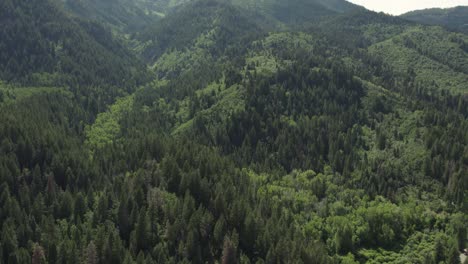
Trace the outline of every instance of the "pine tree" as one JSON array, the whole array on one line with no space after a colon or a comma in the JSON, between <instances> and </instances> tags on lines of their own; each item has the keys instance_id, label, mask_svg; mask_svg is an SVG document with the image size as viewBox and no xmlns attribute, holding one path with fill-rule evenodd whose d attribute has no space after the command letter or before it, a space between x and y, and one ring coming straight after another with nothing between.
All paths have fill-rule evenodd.
<instances>
[{"instance_id":1,"label":"pine tree","mask_svg":"<svg viewBox=\"0 0 468 264\"><path fill-rule=\"evenodd\" d=\"M167 157L162 161L161 168L163 174L166 178L168 183L168 190L171 192L176 193L178 190L180 185L181 177L181 173L179 168L177 164L174 159L175 158L169 157Z\"/></svg>"},{"instance_id":2,"label":"pine tree","mask_svg":"<svg viewBox=\"0 0 468 264\"><path fill-rule=\"evenodd\" d=\"M460 264L460 254L456 241L453 241L450 246L447 253L447 264Z\"/></svg>"},{"instance_id":3,"label":"pine tree","mask_svg":"<svg viewBox=\"0 0 468 264\"><path fill-rule=\"evenodd\" d=\"M226 231L226 222L223 216L220 216L215 225L213 233L213 242L216 244L220 245L223 243L223 239L225 235Z\"/></svg>"},{"instance_id":4,"label":"pine tree","mask_svg":"<svg viewBox=\"0 0 468 264\"><path fill-rule=\"evenodd\" d=\"M87 209L86 202L81 192L79 192L76 197L75 199L74 208L74 213L75 221L78 221L78 219L82 219Z\"/></svg>"},{"instance_id":5,"label":"pine tree","mask_svg":"<svg viewBox=\"0 0 468 264\"><path fill-rule=\"evenodd\" d=\"M64 192L61 198L60 207L58 214L59 217L62 218L68 218L71 216L73 209L73 199L69 191L65 191L67 192Z\"/></svg>"},{"instance_id":6,"label":"pine tree","mask_svg":"<svg viewBox=\"0 0 468 264\"><path fill-rule=\"evenodd\" d=\"M152 246L147 243L149 243L148 234L149 230L148 229L148 224L146 212L146 210L144 207L140 209L140 213L138 219L138 223L137 223L135 232L137 248L137 252L144 251L150 246Z\"/></svg>"},{"instance_id":7,"label":"pine tree","mask_svg":"<svg viewBox=\"0 0 468 264\"><path fill-rule=\"evenodd\" d=\"M130 222L130 218L128 210L128 202L125 200L120 203L118 211L118 223L120 235L124 240L128 241L129 239L131 229Z\"/></svg>"},{"instance_id":8,"label":"pine tree","mask_svg":"<svg viewBox=\"0 0 468 264\"><path fill-rule=\"evenodd\" d=\"M11 218L8 218L3 224L1 232L1 243L0 243L3 249L2 251L3 251L4 256L3 263L8 263L8 258L12 255L14 255L18 248L18 242L17 235L15 231L15 226Z\"/></svg>"},{"instance_id":9,"label":"pine tree","mask_svg":"<svg viewBox=\"0 0 468 264\"><path fill-rule=\"evenodd\" d=\"M445 258L444 249L444 245L442 239L441 235L437 236L435 240L434 257L435 263L438 263L444 260Z\"/></svg>"},{"instance_id":10,"label":"pine tree","mask_svg":"<svg viewBox=\"0 0 468 264\"><path fill-rule=\"evenodd\" d=\"M467 236L467 229L466 222L464 221L466 217L462 215L456 215L456 217L454 217L452 225L456 236L456 243L458 247L459 250L463 250L465 247L465 243Z\"/></svg>"}]
</instances>

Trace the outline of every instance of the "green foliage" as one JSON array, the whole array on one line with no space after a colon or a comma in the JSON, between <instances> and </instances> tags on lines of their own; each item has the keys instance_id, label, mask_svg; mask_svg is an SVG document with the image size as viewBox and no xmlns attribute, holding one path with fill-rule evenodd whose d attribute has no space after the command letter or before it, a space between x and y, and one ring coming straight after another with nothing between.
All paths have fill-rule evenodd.
<instances>
[{"instance_id":1,"label":"green foliage","mask_svg":"<svg viewBox=\"0 0 468 264\"><path fill-rule=\"evenodd\" d=\"M150 61L153 61L169 49L176 50L181 50L194 44L197 47L201 47L211 55L219 55L229 50L229 46L242 43L247 44L249 39L260 33L263 26L256 24L254 14L247 11L242 11L221 1L211 0L205 0L190 3L177 10L173 15L168 17L157 23L139 36L140 41L144 43L145 47L142 55Z\"/></svg>"},{"instance_id":2,"label":"green foliage","mask_svg":"<svg viewBox=\"0 0 468 264\"><path fill-rule=\"evenodd\" d=\"M382 57L384 61L394 68L397 73L402 74L409 73L413 80L429 87L434 86L440 89L446 89L461 92L466 90L465 84L467 80L467 65L468 55L456 42L452 42L448 33L440 29L434 28L415 27L410 29L405 32L390 39L377 43L370 47L370 52L375 56ZM464 39L463 41L468 41L464 35L452 35Z\"/></svg>"},{"instance_id":3,"label":"green foliage","mask_svg":"<svg viewBox=\"0 0 468 264\"><path fill-rule=\"evenodd\" d=\"M62 94L65 96L72 96L72 93L63 88L53 87L28 87L9 85L5 85L0 83L0 104L11 104L29 97L33 96L37 94L50 94L54 93L58 94Z\"/></svg>"},{"instance_id":4,"label":"green foliage","mask_svg":"<svg viewBox=\"0 0 468 264\"><path fill-rule=\"evenodd\" d=\"M468 107L466 92L466 37L437 27L417 26L401 19L362 10L352 14L346 11L360 9L343 1L231 1L200 0L184 4L179 1L78 1L64 3L77 16L69 16L58 1L16 2L8 0L0 3L3 25L0 31L0 76L9 82L0 84L0 263L243 263L459 263L459 250L466 246ZM118 43L112 34L127 39L128 48ZM134 49L148 65L143 65L128 50ZM145 84L147 66L155 79ZM113 28L111 34L100 23Z\"/></svg>"},{"instance_id":5,"label":"green foliage","mask_svg":"<svg viewBox=\"0 0 468 264\"><path fill-rule=\"evenodd\" d=\"M99 114L96 119L94 123L90 126L86 128L86 135L87 139L86 143L91 150L94 151L101 149L107 145L113 143L114 141L119 139L120 131L120 125L119 123L128 112L132 110L134 97L129 95L128 97L120 98L112 105L110 107L108 111Z\"/></svg>"}]
</instances>

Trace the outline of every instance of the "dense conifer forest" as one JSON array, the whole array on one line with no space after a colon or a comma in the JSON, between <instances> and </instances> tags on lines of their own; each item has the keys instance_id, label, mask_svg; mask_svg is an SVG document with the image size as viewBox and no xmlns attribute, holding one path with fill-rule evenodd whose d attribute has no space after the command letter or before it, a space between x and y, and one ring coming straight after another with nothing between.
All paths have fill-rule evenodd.
<instances>
[{"instance_id":1,"label":"dense conifer forest","mask_svg":"<svg viewBox=\"0 0 468 264\"><path fill-rule=\"evenodd\" d=\"M163 0L0 0L0 263L67 264L130 263L306 263L331 264L384 263L459 264L462 250L468 246L468 39L462 20L452 19L450 25L422 12L396 17L370 11L342 0Z\"/></svg>"}]
</instances>

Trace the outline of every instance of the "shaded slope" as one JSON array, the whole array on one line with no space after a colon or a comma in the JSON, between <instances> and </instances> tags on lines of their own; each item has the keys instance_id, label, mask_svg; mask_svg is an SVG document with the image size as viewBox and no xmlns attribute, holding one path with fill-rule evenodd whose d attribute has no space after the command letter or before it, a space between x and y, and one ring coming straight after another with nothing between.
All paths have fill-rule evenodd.
<instances>
[{"instance_id":1,"label":"shaded slope","mask_svg":"<svg viewBox=\"0 0 468 264\"><path fill-rule=\"evenodd\" d=\"M8 0L0 2L0 22L2 26L0 30L0 78L7 81L14 81L32 84L38 83L50 85L54 84L103 85L134 85L140 74L144 74L145 70L140 66L136 59L103 28L98 24L70 18L52 1L12 1Z\"/></svg>"}]
</instances>

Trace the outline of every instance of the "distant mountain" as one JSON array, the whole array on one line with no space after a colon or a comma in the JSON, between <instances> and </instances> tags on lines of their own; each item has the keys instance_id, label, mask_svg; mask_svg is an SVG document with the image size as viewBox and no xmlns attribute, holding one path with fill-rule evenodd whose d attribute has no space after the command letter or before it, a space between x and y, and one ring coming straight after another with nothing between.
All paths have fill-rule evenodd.
<instances>
[{"instance_id":1,"label":"distant mountain","mask_svg":"<svg viewBox=\"0 0 468 264\"><path fill-rule=\"evenodd\" d=\"M127 33L137 31L146 25L153 23L172 12L178 7L187 3L198 2L191 0L101 0L97 1L87 0L63 0L67 9L73 13L83 18L99 21L116 29ZM276 0L217 0L217 2L233 5L249 11L258 13L271 18L276 19L285 24L299 24L313 20L325 16L329 16L341 13L359 10L363 10L363 8L343 0L292 0L288 1Z\"/></svg>"},{"instance_id":2,"label":"distant mountain","mask_svg":"<svg viewBox=\"0 0 468 264\"><path fill-rule=\"evenodd\" d=\"M440 25L448 28L454 30L466 33L468 33L468 6L458 6L458 7L446 9L442 9L438 8L422 10L414 11L404 14L401 17L415 22L432 25Z\"/></svg>"}]
</instances>

